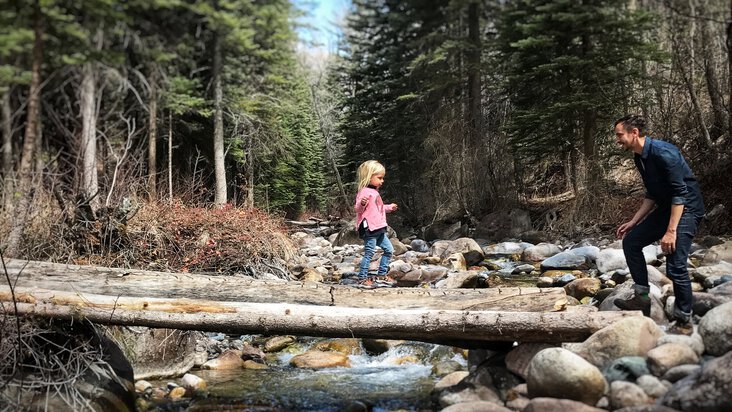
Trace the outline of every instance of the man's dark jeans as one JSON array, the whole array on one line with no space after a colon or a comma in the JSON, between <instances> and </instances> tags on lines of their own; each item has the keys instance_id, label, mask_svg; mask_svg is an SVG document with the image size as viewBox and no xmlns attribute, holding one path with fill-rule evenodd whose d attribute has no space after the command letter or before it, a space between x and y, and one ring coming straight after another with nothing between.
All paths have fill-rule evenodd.
<instances>
[{"instance_id":1,"label":"man's dark jeans","mask_svg":"<svg viewBox=\"0 0 732 412\"><path fill-rule=\"evenodd\" d=\"M667 276L672 280L676 299L674 315L677 319L689 320L692 310L692 293L690 280L687 267L687 261L693 239L701 219L685 211L682 216L677 227L676 247L674 252L666 256L666 268ZM667 229L671 211L667 209L656 209L630 231L623 240L623 248L629 270L636 285L647 288L649 284L646 264L642 249L646 246L662 238Z\"/></svg>"}]
</instances>

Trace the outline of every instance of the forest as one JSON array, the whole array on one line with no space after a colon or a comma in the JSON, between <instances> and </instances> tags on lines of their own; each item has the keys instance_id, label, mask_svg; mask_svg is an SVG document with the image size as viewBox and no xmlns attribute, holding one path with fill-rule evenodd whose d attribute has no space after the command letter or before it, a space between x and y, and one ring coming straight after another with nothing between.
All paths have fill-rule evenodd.
<instances>
[{"instance_id":1,"label":"forest","mask_svg":"<svg viewBox=\"0 0 732 412\"><path fill-rule=\"evenodd\" d=\"M356 167L365 160L378 159L388 170L382 196L401 207L394 221L401 227L419 228L437 222L475 222L488 213L528 207L537 223L548 209L569 227L615 224L638 205L642 196L629 156L614 143L613 121L627 113L641 113L651 121L652 136L677 144L701 182L707 208L722 204L724 217L706 231L726 234L732 227L729 199L732 194L732 2L695 0L353 0L335 50L315 62L297 38L306 9L288 0L0 0L0 117L2 140L0 207L0 246L5 256L44 259L58 252L58 226L105 221L100 230L109 236L137 211L152 206L215 209L257 209L263 213L246 215L294 219L310 216L348 216L352 211ZM559 206L546 199L564 199Z\"/></svg>"}]
</instances>

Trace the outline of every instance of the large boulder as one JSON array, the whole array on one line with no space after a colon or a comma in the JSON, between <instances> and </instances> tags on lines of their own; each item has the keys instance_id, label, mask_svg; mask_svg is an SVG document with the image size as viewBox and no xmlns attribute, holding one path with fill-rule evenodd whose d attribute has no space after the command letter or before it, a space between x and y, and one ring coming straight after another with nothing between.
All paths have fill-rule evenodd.
<instances>
[{"instance_id":1,"label":"large boulder","mask_svg":"<svg viewBox=\"0 0 732 412\"><path fill-rule=\"evenodd\" d=\"M572 351L596 366L602 367L616 359L625 356L646 356L647 352L656 346L658 339L664 334L654 321L646 317L626 317L596 332L583 342L571 347Z\"/></svg>"},{"instance_id":2,"label":"large boulder","mask_svg":"<svg viewBox=\"0 0 732 412\"><path fill-rule=\"evenodd\" d=\"M702 337L707 353L718 356L726 353L732 350L732 322L729 321L732 319L732 302L727 302L708 311L699 324L698 332Z\"/></svg>"},{"instance_id":3,"label":"large boulder","mask_svg":"<svg viewBox=\"0 0 732 412\"><path fill-rule=\"evenodd\" d=\"M604 394L608 384L599 369L579 356L563 348L547 348L536 354L530 363L527 381L529 398L544 397L549 397L569 399L579 401L589 405L595 405Z\"/></svg>"},{"instance_id":4,"label":"large boulder","mask_svg":"<svg viewBox=\"0 0 732 412\"><path fill-rule=\"evenodd\" d=\"M659 401L660 404L682 411L732 411L732 396L728 395L732 392L732 351L722 356L706 362L698 372L690 375L676 382Z\"/></svg>"},{"instance_id":5,"label":"large boulder","mask_svg":"<svg viewBox=\"0 0 732 412\"><path fill-rule=\"evenodd\" d=\"M128 329L118 328L115 333L119 335L119 341L125 343L125 350L128 355L134 371L135 379L157 379L183 375L191 369L196 363L197 357L206 356L206 348L201 344L206 340L201 332L186 331L171 329L164 329L137 327L134 332Z\"/></svg>"}]
</instances>

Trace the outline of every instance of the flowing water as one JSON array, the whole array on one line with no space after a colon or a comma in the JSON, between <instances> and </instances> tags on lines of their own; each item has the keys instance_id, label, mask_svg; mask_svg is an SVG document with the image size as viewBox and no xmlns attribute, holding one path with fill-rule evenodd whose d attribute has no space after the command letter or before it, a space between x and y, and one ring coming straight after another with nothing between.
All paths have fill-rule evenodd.
<instances>
[{"instance_id":1,"label":"flowing water","mask_svg":"<svg viewBox=\"0 0 732 412\"><path fill-rule=\"evenodd\" d=\"M218 410L241 411L304 411L337 412L354 405L356 401L372 406L375 412L398 411L431 411L440 409L431 396L431 392L438 379L432 372L432 363L441 361L458 362L463 369L467 366L464 357L444 347L416 343L398 346L379 356L359 355L350 355L351 368L340 367L315 370L294 368L288 364L294 354L280 353L273 363L268 357L269 370L230 370L224 371L198 370L190 371L208 382L208 397L191 399L158 405L158 410L171 411L211 411Z\"/></svg>"}]
</instances>

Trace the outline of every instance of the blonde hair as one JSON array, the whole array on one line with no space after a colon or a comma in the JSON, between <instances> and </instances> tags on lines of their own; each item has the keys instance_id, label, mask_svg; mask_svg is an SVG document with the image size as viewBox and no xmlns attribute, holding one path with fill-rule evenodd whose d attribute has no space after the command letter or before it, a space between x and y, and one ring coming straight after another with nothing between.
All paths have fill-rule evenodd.
<instances>
[{"instance_id":1,"label":"blonde hair","mask_svg":"<svg viewBox=\"0 0 732 412\"><path fill-rule=\"evenodd\" d=\"M364 162L359 166L357 170L357 174L358 190L359 190L369 185L371 178L374 174L385 173L385 167L376 160L369 160Z\"/></svg>"}]
</instances>

